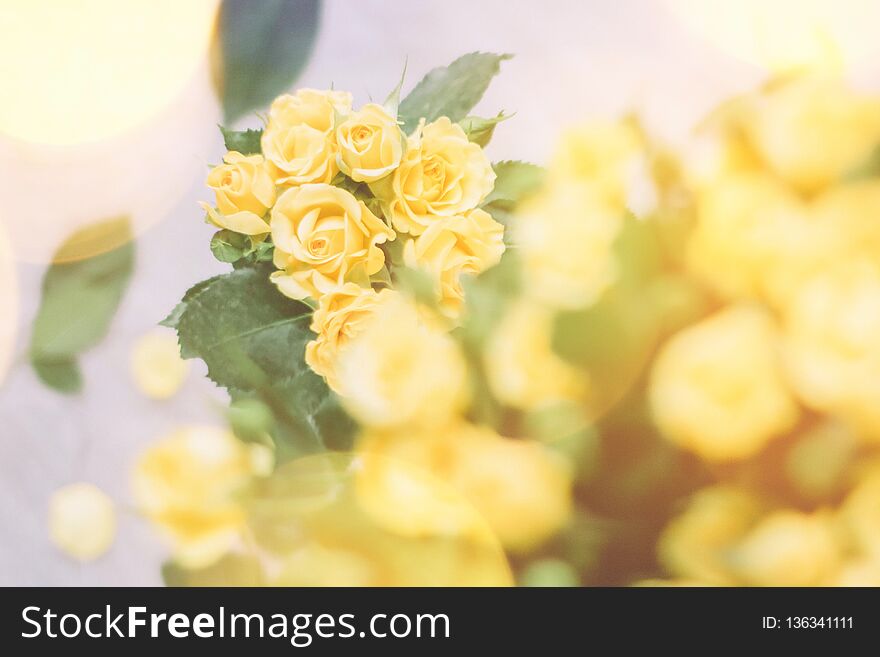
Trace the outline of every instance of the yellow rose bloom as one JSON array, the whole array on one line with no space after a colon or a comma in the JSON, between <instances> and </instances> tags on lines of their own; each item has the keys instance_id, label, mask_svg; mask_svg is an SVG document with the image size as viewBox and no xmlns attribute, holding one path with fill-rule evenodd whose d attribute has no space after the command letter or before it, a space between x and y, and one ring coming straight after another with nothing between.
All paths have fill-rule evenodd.
<instances>
[{"instance_id":1,"label":"yellow rose bloom","mask_svg":"<svg viewBox=\"0 0 880 657\"><path fill-rule=\"evenodd\" d=\"M114 502L100 489L90 483L75 483L62 487L54 492L49 500L48 522L50 538L55 545L69 556L82 561L88 561L96 559L105 553L113 543L116 532L116 515Z\"/></svg>"},{"instance_id":2,"label":"yellow rose bloom","mask_svg":"<svg viewBox=\"0 0 880 657\"><path fill-rule=\"evenodd\" d=\"M857 484L849 494L841 507L841 517L847 530L855 545L861 553L875 560L880 566L880 503L880 467L875 466L862 475Z\"/></svg>"},{"instance_id":3,"label":"yellow rose bloom","mask_svg":"<svg viewBox=\"0 0 880 657\"><path fill-rule=\"evenodd\" d=\"M505 250L503 238L504 227L483 210L475 209L464 215L441 218L428 226L426 230L417 237L406 242L404 249L404 262L408 267L422 269L430 273L436 280L438 288L439 309L448 317L455 318L460 314L464 301L464 293L461 281L462 275L475 275L497 264Z\"/></svg>"},{"instance_id":4,"label":"yellow rose bloom","mask_svg":"<svg viewBox=\"0 0 880 657\"><path fill-rule=\"evenodd\" d=\"M220 557L237 541L245 521L244 511L233 497L254 475L268 474L272 463L271 454L265 446L244 444L226 430L207 427L188 427L176 431L166 438L150 446L137 462L133 475L133 493L136 504L142 513L165 532L172 542L174 557L181 565L194 568L208 565Z\"/></svg>"},{"instance_id":5,"label":"yellow rose bloom","mask_svg":"<svg viewBox=\"0 0 880 657\"><path fill-rule=\"evenodd\" d=\"M551 341L554 314L527 300L519 300L510 307L490 337L484 352L485 371L493 394L502 402L513 407L533 410L552 403L583 398L589 389L589 379L587 374L576 370L553 352Z\"/></svg>"},{"instance_id":6,"label":"yellow rose bloom","mask_svg":"<svg viewBox=\"0 0 880 657\"><path fill-rule=\"evenodd\" d=\"M654 418L666 437L679 446L712 461L730 461L748 457L758 452L771 440L792 428L798 417L798 407L784 384L777 357L774 326L769 318L757 309L733 306L679 332L664 346L656 360L651 374L649 397Z\"/></svg>"},{"instance_id":7,"label":"yellow rose bloom","mask_svg":"<svg viewBox=\"0 0 880 657\"><path fill-rule=\"evenodd\" d=\"M339 169L355 181L360 182L373 182L387 175L397 167L401 160L406 142L406 138L399 126L395 117L390 115L381 105L372 103L366 105L360 110L351 114L337 126L335 134L338 146L337 163Z\"/></svg>"},{"instance_id":8,"label":"yellow rose bloom","mask_svg":"<svg viewBox=\"0 0 880 657\"><path fill-rule=\"evenodd\" d=\"M425 323L414 306L401 298L378 307L374 318L363 332L350 342L339 359L337 373L339 390L346 408L363 426L386 427L406 425L435 425L443 423L462 408L468 397L466 364L458 346L449 335Z\"/></svg>"},{"instance_id":9,"label":"yellow rose bloom","mask_svg":"<svg viewBox=\"0 0 880 657\"><path fill-rule=\"evenodd\" d=\"M462 128L444 116L427 125L420 126L408 140L407 148L399 165L392 176L373 186L373 191L382 202L386 213L396 230L416 236L425 231L428 226L439 218L461 215L475 208L493 189L496 176L488 159L480 146L469 141Z\"/></svg>"},{"instance_id":10,"label":"yellow rose bloom","mask_svg":"<svg viewBox=\"0 0 880 657\"><path fill-rule=\"evenodd\" d=\"M338 171L336 160L337 146L334 133L334 126L337 115L346 115L351 109L351 94L337 91L319 91L311 89L300 89L296 94L279 96L270 107L268 122L261 139L262 150L276 184L288 186L312 183L329 183Z\"/></svg>"},{"instance_id":11,"label":"yellow rose bloom","mask_svg":"<svg viewBox=\"0 0 880 657\"><path fill-rule=\"evenodd\" d=\"M730 547L743 536L760 514L760 505L754 497L742 490L727 486L715 486L698 491L689 501L684 511L670 522L664 530L658 543L658 559L674 576L716 586L725 586L733 584L735 580L725 556Z\"/></svg>"},{"instance_id":12,"label":"yellow rose bloom","mask_svg":"<svg viewBox=\"0 0 880 657\"><path fill-rule=\"evenodd\" d=\"M752 586L816 586L830 583L830 579L837 573L840 565L840 546L829 517L822 513L808 514L795 511L778 511L761 520L731 552L729 557L732 568L745 584Z\"/></svg>"},{"instance_id":13,"label":"yellow rose bloom","mask_svg":"<svg viewBox=\"0 0 880 657\"><path fill-rule=\"evenodd\" d=\"M269 233L269 225L263 218L276 199L275 184L261 155L246 156L233 150L224 155L224 163L212 169L207 179L207 185L215 191L217 210L205 203L200 204L206 211L211 222L221 228L248 235L263 235Z\"/></svg>"},{"instance_id":14,"label":"yellow rose bloom","mask_svg":"<svg viewBox=\"0 0 880 657\"><path fill-rule=\"evenodd\" d=\"M613 246L623 223L623 209L607 203L593 187L576 182L566 182L548 186L537 196L526 202L518 212L512 227L514 243L518 248L523 264L525 289L529 296L551 307L563 309L573 309L585 307L595 303L605 290L616 280L618 268Z\"/></svg>"},{"instance_id":15,"label":"yellow rose bloom","mask_svg":"<svg viewBox=\"0 0 880 657\"><path fill-rule=\"evenodd\" d=\"M133 380L138 390L151 399L163 400L170 398L178 392L185 380L191 365L180 356L180 349L177 337L171 332L154 331L142 336L135 344L131 354L130 369Z\"/></svg>"},{"instance_id":16,"label":"yellow rose bloom","mask_svg":"<svg viewBox=\"0 0 880 657\"><path fill-rule=\"evenodd\" d=\"M396 460L408 463L460 491L480 513L507 549L522 553L532 550L557 532L568 520L571 509L572 472L562 458L537 442L503 438L489 428L457 422L428 431L410 431L390 433L368 432L358 442L358 450L362 456L363 467L359 474L358 491L363 495L384 495L388 484L383 464ZM383 504L405 504L405 494L402 499L383 499Z\"/></svg>"},{"instance_id":17,"label":"yellow rose bloom","mask_svg":"<svg viewBox=\"0 0 880 657\"><path fill-rule=\"evenodd\" d=\"M331 388L338 392L339 384L336 369L340 356L346 348L350 341L362 333L380 305L395 297L399 293L387 288L377 292L371 288L363 288L354 283L347 283L341 288L322 296L312 318L310 329L318 336L306 345L305 356L306 363L318 374L324 377Z\"/></svg>"},{"instance_id":18,"label":"yellow rose bloom","mask_svg":"<svg viewBox=\"0 0 880 657\"><path fill-rule=\"evenodd\" d=\"M880 266L863 258L842 262L809 280L791 299L785 310L785 359L790 380L801 399L813 409L838 415L853 426L863 437L880 440Z\"/></svg>"},{"instance_id":19,"label":"yellow rose bloom","mask_svg":"<svg viewBox=\"0 0 880 657\"><path fill-rule=\"evenodd\" d=\"M880 225L873 219L880 210L880 185L875 180L836 186L810 200L802 199L776 178L765 172L748 172L728 175L701 189L697 196L697 221L687 245L687 262L692 272L730 299L761 299L779 307L784 305L806 279L837 261L862 253L876 253L880 243Z\"/></svg>"},{"instance_id":20,"label":"yellow rose bloom","mask_svg":"<svg viewBox=\"0 0 880 657\"><path fill-rule=\"evenodd\" d=\"M645 173L643 139L637 124L631 120L615 121L595 121L582 124L566 131L560 139L549 168L551 180L574 181L592 186L607 201L622 208L627 205L627 199L636 183L640 173Z\"/></svg>"},{"instance_id":21,"label":"yellow rose bloom","mask_svg":"<svg viewBox=\"0 0 880 657\"><path fill-rule=\"evenodd\" d=\"M755 150L772 171L797 190L810 193L835 182L865 161L880 140L880 97L863 95L850 88L839 78L814 76L796 78L769 85L761 92L749 98L744 104L740 125Z\"/></svg>"},{"instance_id":22,"label":"yellow rose bloom","mask_svg":"<svg viewBox=\"0 0 880 657\"><path fill-rule=\"evenodd\" d=\"M354 278L365 282L385 265L384 254L377 244L396 238L394 232L348 191L326 184L313 184L289 189L281 194L271 212L271 228L274 245L274 264L281 271L273 273L271 277L283 294L294 299L315 298L341 287L345 282Z\"/></svg>"},{"instance_id":23,"label":"yellow rose bloom","mask_svg":"<svg viewBox=\"0 0 880 657\"><path fill-rule=\"evenodd\" d=\"M830 582L829 585L839 587L880 587L880 560L864 559L856 559L845 563L841 568L837 578Z\"/></svg>"}]
</instances>

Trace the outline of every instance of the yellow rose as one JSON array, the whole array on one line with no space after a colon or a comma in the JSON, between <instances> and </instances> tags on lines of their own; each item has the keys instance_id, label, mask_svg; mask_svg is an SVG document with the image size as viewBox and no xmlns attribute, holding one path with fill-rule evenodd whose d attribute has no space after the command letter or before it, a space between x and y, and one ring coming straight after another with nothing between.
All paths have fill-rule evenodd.
<instances>
[{"instance_id":1,"label":"yellow rose","mask_svg":"<svg viewBox=\"0 0 880 657\"><path fill-rule=\"evenodd\" d=\"M864 555L874 560L880 566L880 503L880 468L875 465L863 475L849 494L841 507L841 517L848 532L851 536L856 548Z\"/></svg>"},{"instance_id":2,"label":"yellow rose","mask_svg":"<svg viewBox=\"0 0 880 657\"><path fill-rule=\"evenodd\" d=\"M367 324L373 317L378 306L396 296L396 292L386 288L378 292L370 288L363 288L354 283L347 283L341 288L322 296L312 318L311 329L318 336L306 345L305 358L306 362L315 372L324 377L332 389L338 391L339 385L336 369L341 354L352 340L365 330Z\"/></svg>"},{"instance_id":3,"label":"yellow rose","mask_svg":"<svg viewBox=\"0 0 880 657\"><path fill-rule=\"evenodd\" d=\"M204 427L190 427L181 429L148 448L136 465L133 477L133 493L138 508L168 535L172 543L175 559L183 565L194 568L208 565L220 557L237 541L246 516L233 496L255 475L267 474L272 464L271 454L265 446L244 444L226 430Z\"/></svg>"},{"instance_id":4,"label":"yellow rose","mask_svg":"<svg viewBox=\"0 0 880 657\"><path fill-rule=\"evenodd\" d=\"M795 511L778 511L761 520L728 555L732 570L749 586L816 586L828 584L840 567L840 547L830 519L823 513L807 514Z\"/></svg>"},{"instance_id":5,"label":"yellow rose","mask_svg":"<svg viewBox=\"0 0 880 657\"><path fill-rule=\"evenodd\" d=\"M424 323L416 308L402 298L377 307L375 318L360 335L351 341L340 357L337 368L338 384L345 406L358 421L367 426L385 427L407 425L436 425L442 423L462 408L468 397L466 364L457 344L450 336Z\"/></svg>"},{"instance_id":6,"label":"yellow rose","mask_svg":"<svg viewBox=\"0 0 880 657\"><path fill-rule=\"evenodd\" d=\"M756 308L733 306L680 332L665 345L656 360L651 375L649 397L655 421L669 440L709 460L728 461L745 458L757 453L771 440L792 428L798 417L798 408L783 380L778 360L775 330L771 320Z\"/></svg>"},{"instance_id":7,"label":"yellow rose","mask_svg":"<svg viewBox=\"0 0 880 657\"><path fill-rule=\"evenodd\" d=\"M855 259L842 262L809 280L790 300L784 312L786 330L785 351L787 368L792 385L805 403L818 411L836 414L854 426L863 437L880 440L880 266L868 260Z\"/></svg>"},{"instance_id":8,"label":"yellow rose","mask_svg":"<svg viewBox=\"0 0 880 657\"><path fill-rule=\"evenodd\" d=\"M337 164L340 170L355 181L362 182L373 182L387 175L399 165L403 154L406 138L399 126L395 117L391 116L381 105L371 103L366 105L360 110L348 116L336 129L336 139L339 149L337 156Z\"/></svg>"},{"instance_id":9,"label":"yellow rose","mask_svg":"<svg viewBox=\"0 0 880 657\"><path fill-rule=\"evenodd\" d=\"M289 189L281 194L271 212L271 228L274 245L274 263L281 271L273 273L271 278L284 294L294 299L317 298L340 287L348 280L366 281L384 266L384 253L377 245L395 238L394 232L348 191L326 184L313 184Z\"/></svg>"},{"instance_id":10,"label":"yellow rose","mask_svg":"<svg viewBox=\"0 0 880 657\"><path fill-rule=\"evenodd\" d=\"M130 369L133 380L139 391L150 398L160 400L169 399L177 393L185 381L190 368L190 362L181 358L179 343L175 333L154 331L142 336L135 344L131 352Z\"/></svg>"},{"instance_id":11,"label":"yellow rose","mask_svg":"<svg viewBox=\"0 0 880 657\"><path fill-rule=\"evenodd\" d=\"M592 305L616 279L619 267L612 247L623 224L623 209L607 203L593 187L572 181L550 186L526 203L517 213L513 226L513 242L518 248L523 263L526 291L529 296L551 307L565 309L574 309Z\"/></svg>"},{"instance_id":12,"label":"yellow rose","mask_svg":"<svg viewBox=\"0 0 880 657\"><path fill-rule=\"evenodd\" d=\"M638 125L632 119L614 122L589 122L568 130L562 136L550 165L549 174L552 180L575 181L589 185L608 201L623 209L639 181L640 174L646 174L643 139Z\"/></svg>"},{"instance_id":13,"label":"yellow rose","mask_svg":"<svg viewBox=\"0 0 880 657\"><path fill-rule=\"evenodd\" d=\"M475 209L464 215L439 219L428 226L426 230L417 237L406 242L404 249L404 262L409 267L422 269L430 273L436 280L438 287L438 298L441 311L450 318L459 316L464 300L464 293L461 282L461 275L475 275L497 264L505 250L503 239L504 227L483 210Z\"/></svg>"},{"instance_id":14,"label":"yellow rose","mask_svg":"<svg viewBox=\"0 0 880 657\"><path fill-rule=\"evenodd\" d=\"M570 513L572 476L568 466L561 457L537 442L503 438L489 428L458 422L426 432L368 433L361 437L358 450L362 454L363 470L359 474L358 490L364 495L381 494L383 487L374 478L383 476L382 461L389 459L410 463L430 475L460 491L482 515L507 549L521 553L530 551L552 536L567 522ZM385 500L385 504L400 504L399 500ZM381 457L375 463L371 455Z\"/></svg>"},{"instance_id":15,"label":"yellow rose","mask_svg":"<svg viewBox=\"0 0 880 657\"><path fill-rule=\"evenodd\" d=\"M588 374L577 371L553 352L551 339L554 315L533 303L522 299L509 308L487 343L484 355L485 369L491 389L499 400L510 406L531 410L556 402L583 398L589 386Z\"/></svg>"},{"instance_id":16,"label":"yellow rose","mask_svg":"<svg viewBox=\"0 0 880 657\"><path fill-rule=\"evenodd\" d=\"M470 142L462 129L444 116L427 125L421 126L408 140L407 149L395 173L374 187L374 192L381 201L396 230L418 236L437 218L461 215L475 208L492 191L496 176L487 157L478 145Z\"/></svg>"},{"instance_id":17,"label":"yellow rose","mask_svg":"<svg viewBox=\"0 0 880 657\"><path fill-rule=\"evenodd\" d=\"M116 533L116 515L114 502L101 490L92 484L81 482L64 486L53 493L49 502L48 524L50 537L56 546L70 556L81 561L91 561L101 556L112 546Z\"/></svg>"},{"instance_id":18,"label":"yellow rose","mask_svg":"<svg viewBox=\"0 0 880 657\"><path fill-rule=\"evenodd\" d=\"M874 218L880 210L880 183L867 181L834 187L810 200L802 199L775 177L765 172L747 172L722 177L698 192L697 221L687 246L687 259L692 272L731 299L758 298L779 306L784 305L806 279L837 261L862 253L875 254L880 246L880 227Z\"/></svg>"},{"instance_id":19,"label":"yellow rose","mask_svg":"<svg viewBox=\"0 0 880 657\"><path fill-rule=\"evenodd\" d=\"M207 204L201 204L206 211L211 222L221 228L248 235L263 235L269 233L269 225L263 218L274 203L276 195L275 186L262 155L245 156L235 151L230 151L224 157L225 164L213 168L207 179L207 185L215 191L217 210Z\"/></svg>"},{"instance_id":20,"label":"yellow rose","mask_svg":"<svg viewBox=\"0 0 880 657\"><path fill-rule=\"evenodd\" d=\"M799 191L811 193L834 182L865 161L880 140L880 98L857 93L840 80L832 77L800 77L772 84L746 101L740 125L755 150L774 172Z\"/></svg>"},{"instance_id":21,"label":"yellow rose","mask_svg":"<svg viewBox=\"0 0 880 657\"><path fill-rule=\"evenodd\" d=\"M658 558L673 576L695 580L707 585L724 586L735 583L734 575L730 571L725 555L732 545L739 540L757 519L761 510L757 499L742 490L727 486L715 486L698 491L689 501L684 511L667 525L658 541Z\"/></svg>"},{"instance_id":22,"label":"yellow rose","mask_svg":"<svg viewBox=\"0 0 880 657\"><path fill-rule=\"evenodd\" d=\"M270 107L268 122L261 139L262 150L277 184L287 186L314 183L329 183L338 171L336 160L337 146L333 129L337 115L345 115L351 110L351 95L344 92L301 89L294 95L284 95L277 98Z\"/></svg>"}]
</instances>

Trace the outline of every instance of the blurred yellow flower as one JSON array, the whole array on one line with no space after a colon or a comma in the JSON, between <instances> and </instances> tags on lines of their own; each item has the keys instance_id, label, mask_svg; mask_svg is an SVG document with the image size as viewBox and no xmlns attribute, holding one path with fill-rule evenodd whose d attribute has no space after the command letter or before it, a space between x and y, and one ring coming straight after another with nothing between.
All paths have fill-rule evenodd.
<instances>
[{"instance_id":1,"label":"blurred yellow flower","mask_svg":"<svg viewBox=\"0 0 880 657\"><path fill-rule=\"evenodd\" d=\"M340 356L351 340L364 331L368 323L373 317L378 306L399 294L387 288L377 292L371 288L364 288L354 283L347 283L341 288L322 296L318 307L313 314L310 329L317 334L316 338L307 344L305 354L306 363L317 373L325 378L332 389L338 391L339 385L336 369Z\"/></svg>"},{"instance_id":2,"label":"blurred yellow flower","mask_svg":"<svg viewBox=\"0 0 880 657\"><path fill-rule=\"evenodd\" d=\"M617 278L618 264L612 247L623 225L623 208L610 205L601 198L594 188L577 182L566 182L548 187L524 204L519 210L512 226L513 240L522 259L526 292L532 298L548 306L565 309L581 308L593 304Z\"/></svg>"},{"instance_id":3,"label":"blurred yellow flower","mask_svg":"<svg viewBox=\"0 0 880 657\"><path fill-rule=\"evenodd\" d=\"M147 397L160 400L172 397L180 388L184 382L189 371L189 363L181 358L178 340L172 332L154 331L144 335L136 342L131 355L130 370L136 386Z\"/></svg>"},{"instance_id":4,"label":"blurred yellow flower","mask_svg":"<svg viewBox=\"0 0 880 657\"><path fill-rule=\"evenodd\" d=\"M404 248L404 262L409 267L422 269L430 273L436 280L439 291L439 308L444 315L453 319L458 317L464 304L464 292L461 281L462 275L475 275L497 264L505 250L503 239L504 227L483 210L475 209L464 215L440 218L432 223L417 238L406 241Z\"/></svg>"},{"instance_id":5,"label":"blurred yellow flower","mask_svg":"<svg viewBox=\"0 0 880 657\"><path fill-rule=\"evenodd\" d=\"M353 550L336 547L326 547L314 542L306 545L283 558L280 571L273 581L274 586L327 587L342 586L349 587L382 586L383 568L368 557Z\"/></svg>"},{"instance_id":6,"label":"blurred yellow flower","mask_svg":"<svg viewBox=\"0 0 880 657\"><path fill-rule=\"evenodd\" d=\"M92 484L80 482L64 486L53 493L49 501L48 520L49 534L52 541L57 547L71 557L83 561L96 559L104 554L113 543L116 532L116 516L113 501L101 490Z\"/></svg>"},{"instance_id":7,"label":"blurred yellow flower","mask_svg":"<svg viewBox=\"0 0 880 657\"><path fill-rule=\"evenodd\" d=\"M373 182L387 175L400 164L406 142L406 138L399 126L395 117L389 114L381 105L371 103L366 105L358 111L351 114L336 127L335 135L339 150L337 157L338 168L356 182Z\"/></svg>"},{"instance_id":8,"label":"blurred yellow flower","mask_svg":"<svg viewBox=\"0 0 880 657\"><path fill-rule=\"evenodd\" d=\"M841 517L848 532L852 537L856 547L866 556L880 563L880 467L874 466L865 473L857 484L849 494L841 508Z\"/></svg>"},{"instance_id":9,"label":"blurred yellow flower","mask_svg":"<svg viewBox=\"0 0 880 657\"><path fill-rule=\"evenodd\" d=\"M801 261L807 261L828 245L821 230L823 226L814 220L809 207L791 191L770 175L761 172L728 175L698 194L696 224L686 246L686 258L691 271L730 299L784 299L798 281L796 277Z\"/></svg>"},{"instance_id":10,"label":"blurred yellow flower","mask_svg":"<svg viewBox=\"0 0 880 657\"><path fill-rule=\"evenodd\" d=\"M880 440L880 266L863 258L843 261L808 281L791 299L785 310L785 358L792 385L805 403L814 409L839 415L866 437Z\"/></svg>"},{"instance_id":11,"label":"blurred yellow flower","mask_svg":"<svg viewBox=\"0 0 880 657\"><path fill-rule=\"evenodd\" d=\"M474 208L492 191L496 176L487 157L479 145L470 142L461 127L444 116L431 123L420 127L408 139L407 149L399 166L392 176L373 186L373 191L382 202L385 212L396 230L416 236L420 234L440 217L459 216Z\"/></svg>"},{"instance_id":12,"label":"blurred yellow flower","mask_svg":"<svg viewBox=\"0 0 880 657\"><path fill-rule=\"evenodd\" d=\"M760 514L760 505L755 497L742 490L727 486L716 486L701 490L692 497L683 513L671 521L663 532L658 544L658 556L660 561L674 576L717 586L732 585L734 581L726 559L726 552L744 534Z\"/></svg>"},{"instance_id":13,"label":"blurred yellow flower","mask_svg":"<svg viewBox=\"0 0 880 657\"><path fill-rule=\"evenodd\" d=\"M880 587L880 560L874 559L855 559L847 562L841 567L839 574L830 584L831 586L844 587Z\"/></svg>"},{"instance_id":14,"label":"blurred yellow flower","mask_svg":"<svg viewBox=\"0 0 880 657\"><path fill-rule=\"evenodd\" d=\"M776 333L772 321L758 309L742 306L733 306L678 333L664 346L656 360L651 375L649 396L654 418L666 437L681 447L692 451L709 460L724 461L746 458L758 452L772 439L791 429L798 417L798 408L783 381L776 351Z\"/></svg>"},{"instance_id":15,"label":"blurred yellow flower","mask_svg":"<svg viewBox=\"0 0 880 657\"><path fill-rule=\"evenodd\" d=\"M745 584L755 586L815 586L827 584L840 567L840 548L830 517L823 513L807 514L795 511L777 511L765 517L747 534L731 553L730 560L734 570Z\"/></svg>"},{"instance_id":16,"label":"blurred yellow flower","mask_svg":"<svg viewBox=\"0 0 880 657\"><path fill-rule=\"evenodd\" d=\"M263 218L276 199L275 185L269 173L262 155L245 156L232 150L224 156L224 163L212 169L207 179L207 186L215 191L217 210L205 203L201 203L211 221L219 227L248 235L264 235L270 231L269 224Z\"/></svg>"},{"instance_id":17,"label":"blurred yellow flower","mask_svg":"<svg viewBox=\"0 0 880 657\"><path fill-rule=\"evenodd\" d=\"M744 105L740 125L753 147L770 169L798 191L810 193L835 182L865 161L880 141L880 97L864 95L855 91L838 78L821 76L801 76L777 81L768 85L760 92L750 97Z\"/></svg>"},{"instance_id":18,"label":"blurred yellow flower","mask_svg":"<svg viewBox=\"0 0 880 657\"><path fill-rule=\"evenodd\" d=\"M284 95L275 99L270 108L268 121L261 140L262 150L276 183L285 186L313 183L329 183L338 171L336 159L337 147L333 130L337 115L347 115L351 110L352 99L350 93L337 91L319 91L311 89L300 89L293 95Z\"/></svg>"},{"instance_id":19,"label":"blurred yellow flower","mask_svg":"<svg viewBox=\"0 0 880 657\"><path fill-rule=\"evenodd\" d=\"M313 184L289 189L281 194L271 212L271 227L274 244L274 263L281 271L273 273L271 277L282 293L294 299L315 298L341 287L345 282L353 279L365 283L384 266L385 257L378 244L395 238L394 232L348 191L326 184Z\"/></svg>"},{"instance_id":20,"label":"blurred yellow flower","mask_svg":"<svg viewBox=\"0 0 880 657\"><path fill-rule=\"evenodd\" d=\"M351 341L339 360L337 371L339 389L346 407L357 420L368 427L387 427L411 424L432 425L444 423L467 403L468 396L466 364L458 346L450 336L423 321L417 308L404 299L397 299L377 307L374 318L363 332Z\"/></svg>"},{"instance_id":21,"label":"blurred yellow flower","mask_svg":"<svg viewBox=\"0 0 880 657\"><path fill-rule=\"evenodd\" d=\"M502 438L490 428L456 422L429 431L367 432L359 439L358 450L363 456L363 470L359 475L358 490L363 495L380 495L381 499L372 506L410 504L403 488L388 486L387 471L370 455L411 463L430 475L460 491L478 510L506 548L515 552L529 552L555 533L567 522L571 508L572 473L564 460L545 446L533 441ZM436 530L439 520L425 515L426 526ZM419 500L428 509L437 508L437 502ZM455 528L457 519L446 514L449 525ZM424 529L414 526L416 534Z\"/></svg>"},{"instance_id":22,"label":"blurred yellow flower","mask_svg":"<svg viewBox=\"0 0 880 657\"><path fill-rule=\"evenodd\" d=\"M582 399L589 392L589 374L574 369L553 352L551 343L554 313L521 298L508 309L489 339L484 352L484 361L487 378L493 393L501 401L510 406L531 410L561 401Z\"/></svg>"},{"instance_id":23,"label":"blurred yellow flower","mask_svg":"<svg viewBox=\"0 0 880 657\"><path fill-rule=\"evenodd\" d=\"M614 206L622 209L627 206L631 195L636 189L640 176L646 175L643 138L637 123L633 120L587 122L565 131L560 138L549 169L550 181L570 181L588 185L597 191L602 198Z\"/></svg>"},{"instance_id":24,"label":"blurred yellow flower","mask_svg":"<svg viewBox=\"0 0 880 657\"><path fill-rule=\"evenodd\" d=\"M233 496L249 482L251 476L268 474L272 467L272 455L266 446L242 443L226 430L209 427L186 427L178 430L148 448L137 462L133 475L133 494L137 506L147 518L161 528L171 541L174 559L183 566L195 568L208 565L223 555L238 539L245 520L244 512Z\"/></svg>"},{"instance_id":25,"label":"blurred yellow flower","mask_svg":"<svg viewBox=\"0 0 880 657\"><path fill-rule=\"evenodd\" d=\"M805 280L831 264L856 255L867 254L876 259L880 242L880 227L874 218L880 210L880 184L873 180L838 185L810 200L800 198L777 178L766 172L749 172L729 175L700 190L697 196L697 221L687 245L687 261L692 272L730 299L760 299L782 307Z\"/></svg>"}]
</instances>

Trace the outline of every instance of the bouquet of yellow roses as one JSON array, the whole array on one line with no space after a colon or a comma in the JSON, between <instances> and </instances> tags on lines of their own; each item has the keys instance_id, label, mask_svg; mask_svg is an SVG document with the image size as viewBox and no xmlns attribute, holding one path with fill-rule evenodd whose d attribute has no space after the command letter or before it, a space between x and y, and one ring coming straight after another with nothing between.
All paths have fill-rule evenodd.
<instances>
[{"instance_id":1,"label":"bouquet of yellow roses","mask_svg":"<svg viewBox=\"0 0 880 657\"><path fill-rule=\"evenodd\" d=\"M432 537L439 555L424 558L449 560L448 541L457 539L460 558L477 563L439 575L409 568L362 580L367 583L508 583L510 574L500 548L526 550L550 536L567 518L571 475L565 459L538 443L501 437L491 415L484 377L474 363L474 341L491 308L470 308L468 287L480 274L498 266L506 250L504 220L517 203L540 183L541 168L521 162L490 163L483 149L505 114L484 118L468 115L507 56L474 52L430 73L401 101L401 82L383 104L369 103L355 110L349 92L305 89L274 99L262 130L222 131L228 152L207 178L217 202L203 204L208 222L218 229L211 241L212 253L233 270L192 287L164 324L177 330L183 357L204 359L209 377L231 394L230 420L236 439L223 432L185 431L149 451L139 466L134 485L143 509L171 535L177 567L202 569L258 544L260 582L290 583L314 576L314 567L290 569L281 580L266 573L265 550L293 559L351 560L369 544L360 516L368 517L386 564L416 547L387 548L388 535L411 543ZM308 505L292 491L317 478L322 491L351 490L344 503ZM267 543L264 534L304 534L317 523L323 528L307 539ZM328 517L334 514L332 550L327 546ZM338 545L345 527L357 528L358 534ZM184 472L166 465L176 459L189 463ZM225 455L218 462L203 458L205 451Z\"/></svg>"}]
</instances>

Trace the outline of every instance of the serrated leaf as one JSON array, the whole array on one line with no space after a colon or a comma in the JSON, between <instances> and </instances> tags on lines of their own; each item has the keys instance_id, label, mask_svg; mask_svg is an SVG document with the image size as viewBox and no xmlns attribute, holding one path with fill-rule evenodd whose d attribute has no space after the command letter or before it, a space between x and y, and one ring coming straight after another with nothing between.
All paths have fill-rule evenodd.
<instances>
[{"instance_id":1,"label":"serrated leaf","mask_svg":"<svg viewBox=\"0 0 880 657\"><path fill-rule=\"evenodd\" d=\"M493 190L483 202L483 207L494 206L509 212L522 200L539 189L543 182L546 172L542 167L527 162L507 160L492 164L496 174L496 178Z\"/></svg>"},{"instance_id":2,"label":"serrated leaf","mask_svg":"<svg viewBox=\"0 0 880 657\"><path fill-rule=\"evenodd\" d=\"M429 122L446 115L454 123L464 118L468 113L481 99L492 79L500 70L500 62L509 59L512 55L475 52L462 56L446 67L435 68L426 75L399 105L398 117L402 124L405 132L409 133L416 128L421 117Z\"/></svg>"},{"instance_id":3,"label":"serrated leaf","mask_svg":"<svg viewBox=\"0 0 880 657\"><path fill-rule=\"evenodd\" d=\"M224 145L228 151L236 151L245 155L260 154L262 153L261 145L262 129L249 129L242 131L237 131L228 129L221 125L219 127L224 139Z\"/></svg>"},{"instance_id":4,"label":"serrated leaf","mask_svg":"<svg viewBox=\"0 0 880 657\"><path fill-rule=\"evenodd\" d=\"M500 123L510 118L510 115L506 115L501 111L496 117L487 118L472 116L468 116L458 122L462 128L470 141L479 145L485 148L491 140L496 126Z\"/></svg>"},{"instance_id":5,"label":"serrated leaf","mask_svg":"<svg viewBox=\"0 0 880 657\"><path fill-rule=\"evenodd\" d=\"M308 327L312 310L304 304L284 297L268 278L273 268L264 266L246 266L200 284L190 291L169 318L177 330L183 358L201 358L207 365L209 378L229 391L233 401L257 398L271 410L276 420L275 432L276 456L279 462L346 440L348 436L326 435L315 417L333 396L325 382L308 367L304 360L305 344L314 337Z\"/></svg>"},{"instance_id":6,"label":"serrated leaf","mask_svg":"<svg viewBox=\"0 0 880 657\"><path fill-rule=\"evenodd\" d=\"M182 299L169 314L166 318L159 322L159 325L174 329L176 330L181 316L186 309L190 300L221 276L216 276L200 282L193 286L187 291Z\"/></svg>"},{"instance_id":7,"label":"serrated leaf","mask_svg":"<svg viewBox=\"0 0 880 657\"><path fill-rule=\"evenodd\" d=\"M89 227L71 236L58 250L59 254L70 253L71 244L82 244L82 234L94 234L97 226L113 226L114 235L121 238L122 230L128 238L126 243L112 250L87 259L53 264L48 269L43 280L41 304L33 324L29 353L31 362L42 381L59 392L70 393L78 391L83 386L76 360L81 353L98 344L107 332L130 279L134 264L134 247L131 241L131 230L127 220L116 219Z\"/></svg>"},{"instance_id":8,"label":"serrated leaf","mask_svg":"<svg viewBox=\"0 0 880 657\"><path fill-rule=\"evenodd\" d=\"M222 99L225 121L231 123L253 109L265 106L290 86L304 67L314 44L319 21L320 0L263 0L256 9L252 0L224 0L218 21L218 34L221 69L215 77L219 95Z\"/></svg>"}]
</instances>

